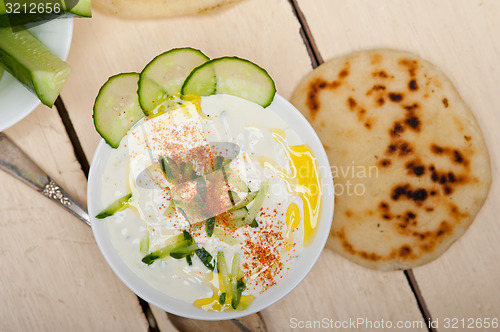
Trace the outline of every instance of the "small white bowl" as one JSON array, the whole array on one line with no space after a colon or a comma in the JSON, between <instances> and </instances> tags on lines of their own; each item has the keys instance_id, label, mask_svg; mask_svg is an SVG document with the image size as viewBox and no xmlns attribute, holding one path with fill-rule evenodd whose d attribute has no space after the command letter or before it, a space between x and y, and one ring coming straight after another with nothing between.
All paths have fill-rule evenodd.
<instances>
[{"instance_id":1,"label":"small white bowl","mask_svg":"<svg viewBox=\"0 0 500 332\"><path fill-rule=\"evenodd\" d=\"M206 320L220 320L233 319L260 311L278 301L290 292L301 282L311 269L321 254L329 234L334 208L334 186L329 163L323 146L317 135L308 122L299 111L281 96L276 95L274 101L268 108L288 123L300 137L304 143L311 147L316 158L321 175L323 190L322 210L318 227L313 242L303 250L287 275L276 285L270 288L254 300L247 310L241 311L207 312L199 309L191 304L171 297L157 290L136 275L121 258L111 242L106 222L96 220L94 217L98 212L96 207L100 206L101 178L110 153L111 149L102 139L95 153L90 170L88 182L88 208L91 218L92 228L97 244L108 263L116 274L133 292L146 301L170 313L188 318Z\"/></svg>"},{"instance_id":2,"label":"small white bowl","mask_svg":"<svg viewBox=\"0 0 500 332\"><path fill-rule=\"evenodd\" d=\"M3 75L0 79L0 132L10 127L20 121L31 113L41 102L36 95L30 91L12 76L7 71ZM73 28L73 18L59 18L33 27L28 30L61 59L66 60L69 52L72 38Z\"/></svg>"}]
</instances>

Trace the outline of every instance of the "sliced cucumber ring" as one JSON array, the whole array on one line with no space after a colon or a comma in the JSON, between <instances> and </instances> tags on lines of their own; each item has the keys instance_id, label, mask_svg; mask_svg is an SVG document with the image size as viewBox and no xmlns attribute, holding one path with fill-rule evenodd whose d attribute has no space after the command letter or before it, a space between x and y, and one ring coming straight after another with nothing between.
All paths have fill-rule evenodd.
<instances>
[{"instance_id":1,"label":"sliced cucumber ring","mask_svg":"<svg viewBox=\"0 0 500 332\"><path fill-rule=\"evenodd\" d=\"M264 107L268 106L272 101L276 92L274 81L264 69L253 63L247 60L235 57L222 57L207 62L194 69L186 79L180 92L185 95L190 94L197 94L201 96L206 96L214 94L228 94L240 97L256 103Z\"/></svg>"},{"instance_id":2,"label":"sliced cucumber ring","mask_svg":"<svg viewBox=\"0 0 500 332\"><path fill-rule=\"evenodd\" d=\"M93 112L94 125L97 131L111 147L116 148L119 146L121 140L132 126L144 116L144 114L139 104L137 92L137 86L139 78L139 73L123 73L110 77L108 80L101 88L95 101Z\"/></svg>"},{"instance_id":3,"label":"sliced cucumber ring","mask_svg":"<svg viewBox=\"0 0 500 332\"><path fill-rule=\"evenodd\" d=\"M210 59L200 51L192 48L177 48L166 52L155 57L143 70L140 75L138 86L139 101L142 108L148 116L152 110L170 97L175 94L180 93L182 85L186 78L193 69L206 62Z\"/></svg>"}]
</instances>

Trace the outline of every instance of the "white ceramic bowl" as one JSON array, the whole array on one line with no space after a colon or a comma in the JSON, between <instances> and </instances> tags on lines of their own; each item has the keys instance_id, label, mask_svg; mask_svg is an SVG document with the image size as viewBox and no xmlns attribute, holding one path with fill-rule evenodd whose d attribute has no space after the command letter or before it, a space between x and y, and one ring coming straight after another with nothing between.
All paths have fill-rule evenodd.
<instances>
[{"instance_id":1,"label":"white ceramic bowl","mask_svg":"<svg viewBox=\"0 0 500 332\"><path fill-rule=\"evenodd\" d=\"M0 81L0 132L15 124L31 113L40 103L38 97L26 88L12 76L5 71ZM69 52L72 38L73 26L73 18L60 18L39 25L29 30L37 38L61 59L66 60Z\"/></svg>"},{"instance_id":2,"label":"white ceramic bowl","mask_svg":"<svg viewBox=\"0 0 500 332\"><path fill-rule=\"evenodd\" d=\"M321 142L315 132L307 121L299 111L281 96L276 95L274 101L268 108L290 124L305 144L309 145L315 154L320 171L323 188L322 210L319 224L313 243L304 249L288 274L277 284L256 298L246 311L207 312L203 311L186 302L171 297L155 289L135 274L121 258L113 246L111 241L106 223L93 217L100 212L96 207L101 206L101 178L110 153L111 149L103 140L99 143L92 162L88 182L88 208L91 219L93 232L98 245L105 258L115 273L130 289L144 300L173 314L189 318L207 320L220 320L236 318L257 312L269 306L282 298L296 287L308 273L316 262L324 247L330 230L334 207L334 189L331 171L327 157Z\"/></svg>"}]
</instances>

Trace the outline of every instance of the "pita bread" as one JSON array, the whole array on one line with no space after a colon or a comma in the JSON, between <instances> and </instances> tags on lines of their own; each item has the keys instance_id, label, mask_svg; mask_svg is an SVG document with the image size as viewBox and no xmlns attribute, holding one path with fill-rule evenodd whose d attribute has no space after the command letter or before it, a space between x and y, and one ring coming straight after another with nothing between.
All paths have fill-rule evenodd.
<instances>
[{"instance_id":1,"label":"pita bread","mask_svg":"<svg viewBox=\"0 0 500 332\"><path fill-rule=\"evenodd\" d=\"M222 7L242 0L93 0L92 4L94 8L104 13L126 18L133 19L162 18L169 17L197 15L207 13Z\"/></svg>"},{"instance_id":2,"label":"pita bread","mask_svg":"<svg viewBox=\"0 0 500 332\"><path fill-rule=\"evenodd\" d=\"M478 123L448 78L434 65L410 53L386 49L360 52L330 60L307 75L295 90L291 101L309 120L322 140L331 163L335 184L336 201L334 217L328 247L355 263L372 269L385 270L408 269L428 262L438 257L466 231L486 199L491 180L489 155Z\"/></svg>"}]
</instances>

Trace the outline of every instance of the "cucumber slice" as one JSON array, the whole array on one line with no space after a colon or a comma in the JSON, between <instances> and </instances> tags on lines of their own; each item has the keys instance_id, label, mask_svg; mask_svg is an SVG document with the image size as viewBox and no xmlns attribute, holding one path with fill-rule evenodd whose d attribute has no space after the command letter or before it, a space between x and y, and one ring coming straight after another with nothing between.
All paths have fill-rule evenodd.
<instances>
[{"instance_id":1,"label":"cucumber slice","mask_svg":"<svg viewBox=\"0 0 500 332\"><path fill-rule=\"evenodd\" d=\"M137 93L137 84L139 77L139 73L123 73L110 77L108 80L101 88L95 101L94 106L93 116L95 128L99 133L111 147L116 148L119 146L121 140L132 126L145 115L139 105Z\"/></svg>"},{"instance_id":2,"label":"cucumber slice","mask_svg":"<svg viewBox=\"0 0 500 332\"><path fill-rule=\"evenodd\" d=\"M228 195L232 204L233 205L237 204L241 200L239 196L235 191L229 190L228 191Z\"/></svg>"},{"instance_id":3,"label":"cucumber slice","mask_svg":"<svg viewBox=\"0 0 500 332\"><path fill-rule=\"evenodd\" d=\"M246 216L248 213L248 211L245 207L238 209L227 213L229 220L243 220Z\"/></svg>"},{"instance_id":4,"label":"cucumber slice","mask_svg":"<svg viewBox=\"0 0 500 332\"><path fill-rule=\"evenodd\" d=\"M222 279L223 283L226 293L227 297L232 298L233 295L232 290L231 280L231 276L228 270L227 263L224 254L224 252L220 251L217 254L217 269Z\"/></svg>"},{"instance_id":5,"label":"cucumber slice","mask_svg":"<svg viewBox=\"0 0 500 332\"><path fill-rule=\"evenodd\" d=\"M171 96L180 93L182 85L186 78L193 69L209 60L201 51L191 48L180 48L173 49L157 56L144 68L140 75L138 92L140 105L148 116L152 110Z\"/></svg>"},{"instance_id":6,"label":"cucumber slice","mask_svg":"<svg viewBox=\"0 0 500 332\"><path fill-rule=\"evenodd\" d=\"M192 255L190 254L194 254L197 249L198 251L198 245L196 244L190 244L192 245L188 245L180 247L170 252L170 256L176 259L180 259Z\"/></svg>"},{"instance_id":7,"label":"cucumber slice","mask_svg":"<svg viewBox=\"0 0 500 332\"><path fill-rule=\"evenodd\" d=\"M228 212L230 212L238 210L246 206L250 203L255 199L259 192L260 191L254 191L256 192L251 192L242 200L228 210Z\"/></svg>"},{"instance_id":8,"label":"cucumber slice","mask_svg":"<svg viewBox=\"0 0 500 332\"><path fill-rule=\"evenodd\" d=\"M233 289L234 295L231 304L233 309L237 309L240 303L242 297L242 293L246 288L246 284L243 279L239 279L236 283L236 287L234 291Z\"/></svg>"},{"instance_id":9,"label":"cucumber slice","mask_svg":"<svg viewBox=\"0 0 500 332\"><path fill-rule=\"evenodd\" d=\"M229 167L224 167L223 169L225 177L226 182L230 185L234 186L237 189L243 192L248 192L251 190L250 189L244 181Z\"/></svg>"},{"instance_id":10,"label":"cucumber slice","mask_svg":"<svg viewBox=\"0 0 500 332\"><path fill-rule=\"evenodd\" d=\"M103 219L110 216L114 215L115 213L124 209L129 206L127 204L130 199L133 195L131 193L122 197L115 201L111 204L104 210L95 217L98 219Z\"/></svg>"},{"instance_id":11,"label":"cucumber slice","mask_svg":"<svg viewBox=\"0 0 500 332\"><path fill-rule=\"evenodd\" d=\"M269 186L268 182L262 182L257 195L254 199L254 200L244 220L245 225L246 224L251 224L255 219L260 211L261 208L267 193Z\"/></svg>"},{"instance_id":12,"label":"cucumber slice","mask_svg":"<svg viewBox=\"0 0 500 332\"><path fill-rule=\"evenodd\" d=\"M241 291L238 295L238 288L237 286L238 282L237 277L239 273L240 269L239 266L241 258L241 254L239 253L235 253L233 257L231 271L230 278L231 276L231 285L233 296L231 304L232 304L233 309L236 309L239 303L241 296Z\"/></svg>"},{"instance_id":13,"label":"cucumber slice","mask_svg":"<svg viewBox=\"0 0 500 332\"><path fill-rule=\"evenodd\" d=\"M142 258L142 262L150 266L154 261L165 258L170 255L171 252L191 244L190 243L189 240L186 240L184 234L180 234L170 238L166 242L166 246L147 255Z\"/></svg>"},{"instance_id":14,"label":"cucumber slice","mask_svg":"<svg viewBox=\"0 0 500 332\"><path fill-rule=\"evenodd\" d=\"M194 69L189 75L184 82L181 89L181 94L186 95L192 94L193 95L207 96L211 95L216 94L216 90L217 80L214 67L210 61Z\"/></svg>"},{"instance_id":15,"label":"cucumber slice","mask_svg":"<svg viewBox=\"0 0 500 332\"><path fill-rule=\"evenodd\" d=\"M0 27L0 61L3 67L27 88L36 94L43 104L52 107L56 99L64 85L71 70L70 66L60 59L26 30L21 30L14 33L10 27Z\"/></svg>"},{"instance_id":16,"label":"cucumber slice","mask_svg":"<svg viewBox=\"0 0 500 332\"><path fill-rule=\"evenodd\" d=\"M214 94L228 94L240 97L256 103L264 107L268 106L272 101L276 92L274 81L264 69L253 63L247 60L235 57L223 57L209 61L194 69L183 84L181 91L182 94L197 94L203 96Z\"/></svg>"},{"instance_id":17,"label":"cucumber slice","mask_svg":"<svg viewBox=\"0 0 500 332\"><path fill-rule=\"evenodd\" d=\"M140 242L140 252L141 254L146 255L149 251L149 245L150 235L148 230L143 237Z\"/></svg>"}]
</instances>

